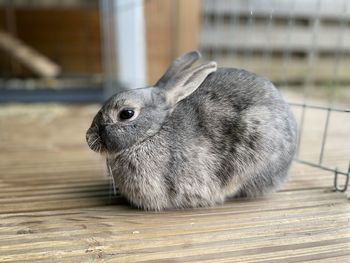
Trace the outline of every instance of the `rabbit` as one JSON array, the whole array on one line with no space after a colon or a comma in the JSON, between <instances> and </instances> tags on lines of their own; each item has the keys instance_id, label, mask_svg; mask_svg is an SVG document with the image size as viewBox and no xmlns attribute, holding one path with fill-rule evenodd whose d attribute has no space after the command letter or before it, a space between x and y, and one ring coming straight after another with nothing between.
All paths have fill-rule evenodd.
<instances>
[{"instance_id":1,"label":"rabbit","mask_svg":"<svg viewBox=\"0 0 350 263\"><path fill-rule=\"evenodd\" d=\"M153 86L119 92L107 100L95 117L86 135L88 145L92 150L104 154L111 171L115 184L119 191L132 205L145 210L155 210L202 207L222 204L228 197L256 197L279 188L286 179L296 150L297 134L297 125L288 105L271 82L261 77L242 69L226 68L217 68L215 61L192 66L201 56L198 51L191 51L177 58L157 83Z\"/></svg>"}]
</instances>

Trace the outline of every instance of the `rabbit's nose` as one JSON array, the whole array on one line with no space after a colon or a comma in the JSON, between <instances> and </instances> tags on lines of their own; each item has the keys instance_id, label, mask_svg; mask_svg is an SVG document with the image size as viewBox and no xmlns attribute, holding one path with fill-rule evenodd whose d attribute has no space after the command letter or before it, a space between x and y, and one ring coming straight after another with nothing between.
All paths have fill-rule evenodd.
<instances>
[{"instance_id":1,"label":"rabbit's nose","mask_svg":"<svg viewBox=\"0 0 350 263\"><path fill-rule=\"evenodd\" d=\"M104 145L109 145L112 139L113 135L113 131L110 126L109 124L103 124L105 125L100 125L99 130L99 136L101 140Z\"/></svg>"}]
</instances>

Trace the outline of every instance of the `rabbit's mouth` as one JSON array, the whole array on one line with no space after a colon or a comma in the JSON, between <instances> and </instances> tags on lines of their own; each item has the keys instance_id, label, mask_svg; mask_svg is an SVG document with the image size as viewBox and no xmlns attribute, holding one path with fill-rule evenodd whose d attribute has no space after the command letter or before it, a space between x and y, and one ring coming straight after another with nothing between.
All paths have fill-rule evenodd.
<instances>
[{"instance_id":1,"label":"rabbit's mouth","mask_svg":"<svg viewBox=\"0 0 350 263\"><path fill-rule=\"evenodd\" d=\"M92 150L98 153L102 153L105 152L105 147L103 142L100 136L97 131L95 126L93 126L89 128L86 134L86 139L87 143L91 150Z\"/></svg>"}]
</instances>

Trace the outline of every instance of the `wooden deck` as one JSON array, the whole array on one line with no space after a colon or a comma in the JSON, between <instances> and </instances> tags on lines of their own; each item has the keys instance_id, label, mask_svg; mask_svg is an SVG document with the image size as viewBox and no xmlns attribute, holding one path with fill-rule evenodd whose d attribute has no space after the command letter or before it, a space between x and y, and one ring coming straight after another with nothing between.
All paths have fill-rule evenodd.
<instances>
[{"instance_id":1,"label":"wooden deck","mask_svg":"<svg viewBox=\"0 0 350 263\"><path fill-rule=\"evenodd\" d=\"M154 213L132 209L119 197L113 197L109 180L105 174L103 161L86 146L84 134L98 106L25 106L0 106L0 262L209 262L350 262L350 204L346 194L332 191L333 175L328 172L295 163L291 171L291 180L282 191L256 200L232 200L219 207ZM334 155L325 155L325 161L341 163L349 157L349 123L339 121L345 129L329 130L331 138L326 148ZM304 157L316 158L319 147L315 134L319 134L323 124L321 115L312 112L307 124L313 125L303 137Z\"/></svg>"}]
</instances>

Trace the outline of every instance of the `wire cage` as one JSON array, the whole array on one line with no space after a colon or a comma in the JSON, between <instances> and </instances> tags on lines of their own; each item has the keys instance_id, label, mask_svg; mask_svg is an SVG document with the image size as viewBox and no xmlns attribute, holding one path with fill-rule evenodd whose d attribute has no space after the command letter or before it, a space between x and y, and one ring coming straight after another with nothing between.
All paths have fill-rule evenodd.
<instances>
[{"instance_id":1,"label":"wire cage","mask_svg":"<svg viewBox=\"0 0 350 263\"><path fill-rule=\"evenodd\" d=\"M69 101L76 95L77 101L100 101L112 94L121 82L129 82L122 76L121 71L128 73L127 78L137 85L150 83L159 72L157 68L165 69L171 59L190 48L186 43L190 38L196 43L193 48L199 48L205 58L217 61L219 65L246 69L264 76L274 82L286 96L299 122L298 152L294 160L334 173L334 187L339 191L346 191L349 183L350 171L350 129L349 125L350 101L350 2L346 0L205 0L201 1L155 0L110 0L92 1L88 0L12 1L0 0L0 6L5 6L5 24L9 32L22 38L34 46L41 47L26 28L21 31L21 23L25 25L25 11L58 9L55 20L62 10L67 11L78 7L89 14L81 21L81 28L70 35L78 35L84 50L77 46L76 54L83 54L69 66L75 74L67 73L52 81L35 82L35 86L51 86L48 95L42 93L38 100L54 95L56 83L61 83L59 88L61 92L74 91L57 98ZM64 50L71 52L74 46L67 46L59 42L57 46L51 43L51 47L42 47L45 52L62 64L69 63L57 55ZM123 29L126 35L137 26L127 19L129 15L142 22L144 28L140 27L134 37L123 42L118 36ZM1 88L15 82L4 78L0 79L0 101L7 99L5 90ZM67 31L65 27L56 29L55 35L61 42L66 39L62 32ZM157 28L153 27L155 14L162 23ZM159 61L161 57L167 59L153 67L148 61ZM31 79L19 83L23 86L33 87ZM182 15L187 12L192 21L186 21ZM65 79L69 79L70 86L62 88ZM127 63L121 67L119 60L124 58ZM119 26L124 16L126 27ZM196 14L200 17L197 28L192 26L197 23ZM126 44L131 52L123 53ZM10 90L14 95L18 96L18 90ZM14 7L25 10L15 13ZM72 13L71 18L77 18L77 13ZM318 126L317 132L308 134ZM82 63L78 65L75 62L80 59ZM141 21L145 13L145 21ZM81 90L81 86L89 87ZM342 140L334 140L335 136Z\"/></svg>"},{"instance_id":2,"label":"wire cage","mask_svg":"<svg viewBox=\"0 0 350 263\"><path fill-rule=\"evenodd\" d=\"M219 65L246 69L259 74L273 81L283 93L295 92L299 95L295 97L286 96L299 122L298 150L295 161L334 173L334 188L339 191L347 191L350 173L350 146L348 142L340 144L331 139L330 130L335 129L346 139L350 133L349 121L350 87L350 3L346 0L283 0L202 0L200 4L200 22L198 42L199 48L204 58L217 61ZM104 63L107 74L107 94L113 93L117 76L112 72L118 72L118 64L111 53L111 47L120 44L115 37L117 30L114 19L116 12L126 13L152 2L159 6L160 1L121 1L117 7L110 1L102 1L103 18L105 47ZM309 125L318 125L317 140L311 140L314 145L305 145L304 141L305 133L314 128ZM171 17L176 17L178 11L173 7L180 1L167 1L172 3ZM171 27L171 39L178 37L176 28ZM308 121L310 112L317 117L317 123ZM180 21L172 19L172 24L176 24ZM177 50L176 45L167 48ZM304 153L312 148L312 154ZM172 58L176 57L176 52L172 52ZM146 32L147 37L153 32ZM340 181L339 176L345 177Z\"/></svg>"},{"instance_id":3,"label":"wire cage","mask_svg":"<svg viewBox=\"0 0 350 263\"><path fill-rule=\"evenodd\" d=\"M93 261L126 262L324 262L350 261L349 203L350 107L350 0L83 0L0 0L0 262L89 262ZM89 150L84 137L92 121L101 107L100 103L123 84L136 88L140 85L150 85L159 79L174 58L185 52L199 48L204 60L215 60L220 67L242 68L258 74L272 81L289 103L299 125L298 151L290 171L290 179L279 191L254 198L228 196L224 203L209 207L186 207L161 211L141 211L126 200L113 182L105 157ZM2 31L43 55L62 68L60 75L47 79L22 70L23 60L13 59L15 48L6 53ZM149 192L165 191L155 199L164 198L164 202L175 203L182 199L201 198L203 189L196 190L191 179L178 186L162 187L145 178L140 178ZM205 200L223 190L227 196L237 188L236 182L211 186L212 180L205 180ZM139 186L129 188L138 196ZM159 201L141 194L140 198ZM40 102L32 105L17 102Z\"/></svg>"},{"instance_id":4,"label":"wire cage","mask_svg":"<svg viewBox=\"0 0 350 263\"><path fill-rule=\"evenodd\" d=\"M334 186L337 191L346 191L348 186L350 173L349 145L345 142L336 149L329 147L331 151L338 151L342 157L329 162L324 159L331 142L329 140L329 130L334 124L333 117L341 118L340 123L346 124L350 122L349 96L345 94L349 92L350 77L349 73L350 65L350 3L346 0L311 0L307 1L293 0L278 1L270 0L259 1L253 0L204 0L202 8L202 26L200 42L202 52L209 58L217 61L222 65L243 68L256 72L272 80L282 91L290 89L298 90L300 96L294 101L289 100L291 106L295 111L299 124L298 150L295 161L313 166L334 173ZM322 127L319 134L320 142L312 147L316 149L311 159L303 154L303 138L306 131L311 128L308 124L305 116L311 111L316 111L316 116L322 116L323 120L318 123ZM350 132L348 125L340 125L335 128L342 130L348 141ZM319 96L323 97L315 103L313 99ZM344 182L340 183L339 176L343 176Z\"/></svg>"}]
</instances>

